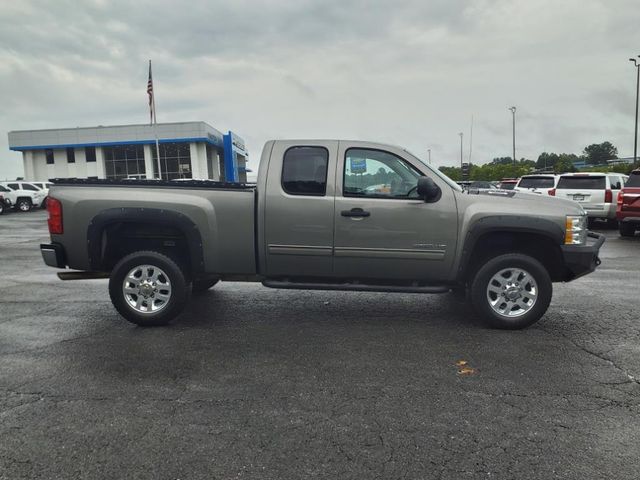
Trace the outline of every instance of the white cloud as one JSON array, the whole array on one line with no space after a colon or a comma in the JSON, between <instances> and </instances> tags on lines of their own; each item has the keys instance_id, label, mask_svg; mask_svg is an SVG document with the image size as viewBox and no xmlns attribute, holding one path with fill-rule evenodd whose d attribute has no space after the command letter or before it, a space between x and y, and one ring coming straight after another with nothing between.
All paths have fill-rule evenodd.
<instances>
[{"instance_id":1,"label":"white cloud","mask_svg":"<svg viewBox=\"0 0 640 480\"><path fill-rule=\"evenodd\" d=\"M640 54L640 30L636 26L640 5L635 0L530 0L524 1L498 0L373 2L336 0L264 1L147 1L79 2L68 0L52 2L24 0L0 5L0 90L4 101L0 114L0 178L23 174L20 154L8 151L6 131L21 129L145 122L148 116L146 91L147 59L153 57L159 121L203 120L222 130L232 129L246 138L253 162L258 160L262 143L269 138L331 137L368 139L400 144L423 156L430 147L435 164L457 164L459 156L459 130L468 133L471 114L475 116L473 160L480 163L511 152L511 118L507 106L518 106L518 155L534 158L543 150L579 152L589 143L611 140L623 155L632 152L635 78L627 57Z\"/></svg>"}]
</instances>

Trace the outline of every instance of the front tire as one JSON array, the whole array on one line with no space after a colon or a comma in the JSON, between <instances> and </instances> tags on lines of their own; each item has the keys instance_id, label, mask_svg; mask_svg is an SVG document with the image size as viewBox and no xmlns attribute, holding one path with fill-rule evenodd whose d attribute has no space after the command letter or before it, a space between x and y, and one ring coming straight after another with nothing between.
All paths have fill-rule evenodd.
<instances>
[{"instance_id":1,"label":"front tire","mask_svg":"<svg viewBox=\"0 0 640 480\"><path fill-rule=\"evenodd\" d=\"M137 325L144 326L158 326L167 324L182 312L188 300L190 291L190 285L180 265L166 255L152 251L139 251L126 256L115 265L109 281L109 292L112 303L118 312L127 320Z\"/></svg>"},{"instance_id":2,"label":"front tire","mask_svg":"<svg viewBox=\"0 0 640 480\"><path fill-rule=\"evenodd\" d=\"M5 208L4 200L0 198L0 214L1 216L4 212Z\"/></svg>"},{"instance_id":3,"label":"front tire","mask_svg":"<svg viewBox=\"0 0 640 480\"><path fill-rule=\"evenodd\" d=\"M552 282L546 269L537 259L524 254L511 253L498 256L487 261L477 272L473 279L471 286L471 301L475 310L489 327L501 329L520 329L528 327L540 319L547 309L550 303L552 295Z\"/></svg>"},{"instance_id":4,"label":"front tire","mask_svg":"<svg viewBox=\"0 0 640 480\"><path fill-rule=\"evenodd\" d=\"M31 210L33 205L31 199L29 198L19 198L16 203L16 207L19 211L23 212L27 212Z\"/></svg>"}]
</instances>

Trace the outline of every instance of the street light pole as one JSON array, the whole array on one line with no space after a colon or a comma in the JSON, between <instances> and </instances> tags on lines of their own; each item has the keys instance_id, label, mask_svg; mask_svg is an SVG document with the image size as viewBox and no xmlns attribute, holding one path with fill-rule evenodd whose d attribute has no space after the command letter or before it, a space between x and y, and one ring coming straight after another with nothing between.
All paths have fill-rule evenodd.
<instances>
[{"instance_id":1,"label":"street light pole","mask_svg":"<svg viewBox=\"0 0 640 480\"><path fill-rule=\"evenodd\" d=\"M513 140L513 161L514 167L516 164L516 147L515 126L515 118L516 108L517 107L513 106L508 109L512 112L512 122L513 136L512 134Z\"/></svg>"},{"instance_id":2,"label":"street light pole","mask_svg":"<svg viewBox=\"0 0 640 480\"><path fill-rule=\"evenodd\" d=\"M460 139L460 158L461 170L463 167L463 132L461 132L459 133Z\"/></svg>"},{"instance_id":3,"label":"street light pole","mask_svg":"<svg viewBox=\"0 0 640 480\"><path fill-rule=\"evenodd\" d=\"M628 60L633 62L635 66L637 71L636 94L635 124L634 133L634 167L636 166L637 160L637 153L638 131L638 106L640 91L640 65L635 58L631 58Z\"/></svg>"}]
</instances>

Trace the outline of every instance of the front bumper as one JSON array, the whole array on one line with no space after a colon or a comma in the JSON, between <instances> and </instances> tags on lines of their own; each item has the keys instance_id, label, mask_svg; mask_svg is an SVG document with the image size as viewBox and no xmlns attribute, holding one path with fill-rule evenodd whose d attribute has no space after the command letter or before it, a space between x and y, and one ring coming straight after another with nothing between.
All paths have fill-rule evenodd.
<instances>
[{"instance_id":1,"label":"front bumper","mask_svg":"<svg viewBox=\"0 0 640 480\"><path fill-rule=\"evenodd\" d=\"M43 259L46 265L57 268L66 268L65 254L64 249L60 244L53 243L51 244L41 244L40 248Z\"/></svg>"},{"instance_id":2,"label":"front bumper","mask_svg":"<svg viewBox=\"0 0 640 480\"><path fill-rule=\"evenodd\" d=\"M594 271L601 262L599 258L599 251L605 240L604 235L589 231L586 245L561 245L565 265L567 270L565 281L570 281L590 273ZM593 238L593 242L588 240Z\"/></svg>"}]
</instances>

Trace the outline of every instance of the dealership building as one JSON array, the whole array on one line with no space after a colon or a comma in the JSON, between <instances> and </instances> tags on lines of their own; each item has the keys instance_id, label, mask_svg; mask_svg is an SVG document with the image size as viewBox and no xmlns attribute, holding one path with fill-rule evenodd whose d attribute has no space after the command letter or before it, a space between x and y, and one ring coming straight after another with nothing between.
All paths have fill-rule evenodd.
<instances>
[{"instance_id":1,"label":"dealership building","mask_svg":"<svg viewBox=\"0 0 640 480\"><path fill-rule=\"evenodd\" d=\"M29 181L45 181L52 178L151 179L158 178L167 179L188 178L246 182L246 164L248 155L243 140L231 131L225 135L203 121L174 123L159 123L155 127L149 124L87 127L57 129L12 131L8 133L9 146L11 150L23 152L24 178ZM158 149L160 158L158 163Z\"/></svg>"}]
</instances>

